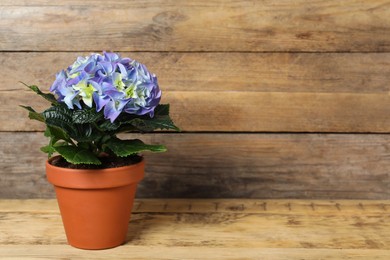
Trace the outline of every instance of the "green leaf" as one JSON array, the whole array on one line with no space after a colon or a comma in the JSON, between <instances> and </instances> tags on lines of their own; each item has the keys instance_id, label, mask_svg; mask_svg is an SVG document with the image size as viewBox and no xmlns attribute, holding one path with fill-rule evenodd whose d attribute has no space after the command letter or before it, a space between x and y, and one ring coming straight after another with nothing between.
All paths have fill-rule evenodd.
<instances>
[{"instance_id":1,"label":"green leaf","mask_svg":"<svg viewBox=\"0 0 390 260\"><path fill-rule=\"evenodd\" d=\"M105 121L98 126L100 130L105 131L110 131L115 133L124 132L132 132L136 131L147 132L151 132L157 129L181 131L173 122L169 115L169 104L159 104L155 109L155 113L153 119L149 115L141 116L141 117L133 115L125 114L127 113L122 114L112 123L108 120Z\"/></svg>"},{"instance_id":2,"label":"green leaf","mask_svg":"<svg viewBox=\"0 0 390 260\"><path fill-rule=\"evenodd\" d=\"M176 126L174 124L172 120L169 115L169 108L170 108L169 104L160 104L155 108L154 113L154 117L151 118L148 116L137 118L132 119L126 122L122 122L123 125L127 125L130 124L136 128L138 130L144 132L151 132L157 129L166 130L171 130L180 131L180 129Z\"/></svg>"},{"instance_id":3,"label":"green leaf","mask_svg":"<svg viewBox=\"0 0 390 260\"><path fill-rule=\"evenodd\" d=\"M159 115L163 116L167 115L165 116L169 115L169 111L170 105L168 104L160 104L155 108L154 112L155 116L159 116Z\"/></svg>"},{"instance_id":4,"label":"green leaf","mask_svg":"<svg viewBox=\"0 0 390 260\"><path fill-rule=\"evenodd\" d=\"M36 85L28 85L22 82L20 82L36 93L53 104L58 104L58 102L53 94L49 93L45 93L40 90Z\"/></svg>"},{"instance_id":5,"label":"green leaf","mask_svg":"<svg viewBox=\"0 0 390 260\"><path fill-rule=\"evenodd\" d=\"M77 111L70 110L66 107L58 106L54 106L44 111L43 114L46 124L49 126L61 129L64 133L74 140L78 142L90 142L94 141L99 138L101 138L104 133L95 127L95 124L90 123L80 124L73 122L73 114Z\"/></svg>"},{"instance_id":6,"label":"green leaf","mask_svg":"<svg viewBox=\"0 0 390 260\"><path fill-rule=\"evenodd\" d=\"M52 125L63 128L63 124L66 124L72 127L72 111L71 111L64 107L58 106L54 106L56 107L51 107L42 113L45 119L45 121L48 125Z\"/></svg>"},{"instance_id":7,"label":"green leaf","mask_svg":"<svg viewBox=\"0 0 390 260\"><path fill-rule=\"evenodd\" d=\"M45 153L49 153L48 154L49 159L56 151L55 147L64 146L69 144L66 142L58 142L54 144L53 145L50 141L50 144L47 145L40 148L41 151Z\"/></svg>"},{"instance_id":8,"label":"green leaf","mask_svg":"<svg viewBox=\"0 0 390 260\"><path fill-rule=\"evenodd\" d=\"M49 108L42 113L45 119L46 125L62 129L66 134L73 138L78 136L78 132L75 126L72 121L72 111L64 107L58 106L57 106Z\"/></svg>"},{"instance_id":9,"label":"green leaf","mask_svg":"<svg viewBox=\"0 0 390 260\"><path fill-rule=\"evenodd\" d=\"M25 106L21 105L19 106L29 111L29 118L35 120L37 120L41 122L44 122L44 118L43 115L35 111L32 107L28 106Z\"/></svg>"},{"instance_id":10,"label":"green leaf","mask_svg":"<svg viewBox=\"0 0 390 260\"><path fill-rule=\"evenodd\" d=\"M166 115L162 116L156 116L152 118L146 119L136 118L130 121L131 122L126 122L126 124L129 123L133 126L140 131L145 132L151 132L157 129L161 129L180 131L180 129L174 125L174 124L170 117Z\"/></svg>"},{"instance_id":11,"label":"green leaf","mask_svg":"<svg viewBox=\"0 0 390 260\"><path fill-rule=\"evenodd\" d=\"M151 118L147 116L140 118L135 118L127 122L124 122L124 124L130 124L140 131L145 132L149 132L153 131L157 129L165 130L171 130L180 131L180 129L176 126L174 124L172 120L169 115L170 105L168 104L160 104L155 108L154 112L154 116L155 117Z\"/></svg>"},{"instance_id":12,"label":"green leaf","mask_svg":"<svg viewBox=\"0 0 390 260\"><path fill-rule=\"evenodd\" d=\"M43 147L41 147L41 151L45 153L48 153L48 157L49 157L53 156L51 155L56 152L55 147L66 145L68 145L68 143L72 143L72 141L68 135L61 129L57 127L50 126L46 126L46 129L44 134L45 136L50 138L50 140L49 144ZM60 140L64 140L66 142L57 142Z\"/></svg>"},{"instance_id":13,"label":"green leaf","mask_svg":"<svg viewBox=\"0 0 390 260\"><path fill-rule=\"evenodd\" d=\"M106 144L108 148L114 152L117 156L124 157L135 154L145 151L160 152L164 152L166 151L166 147L162 145L149 145L144 143L140 140L139 139L129 140L121 140L117 138L111 138Z\"/></svg>"},{"instance_id":14,"label":"green leaf","mask_svg":"<svg viewBox=\"0 0 390 260\"><path fill-rule=\"evenodd\" d=\"M48 157L52 157L50 156L54 155L52 154L56 152L55 148L51 145L50 144L45 146L44 146L40 148L41 151L48 154Z\"/></svg>"},{"instance_id":15,"label":"green leaf","mask_svg":"<svg viewBox=\"0 0 390 260\"><path fill-rule=\"evenodd\" d=\"M49 119L58 119L67 122L72 122L72 116L73 112L69 109L67 107L59 106L54 106L56 107L51 107L43 112L43 115L46 120Z\"/></svg>"},{"instance_id":16,"label":"green leaf","mask_svg":"<svg viewBox=\"0 0 390 260\"><path fill-rule=\"evenodd\" d=\"M83 124L88 123L92 123L97 121L103 118L103 114L99 112L98 111L97 113L95 108L89 108L91 109L86 109L76 110L73 112L72 119L74 123Z\"/></svg>"},{"instance_id":17,"label":"green leaf","mask_svg":"<svg viewBox=\"0 0 390 260\"><path fill-rule=\"evenodd\" d=\"M67 142L72 142L72 141L68 134L62 129L58 127L54 126L47 126L45 133L45 136L51 138L51 143L53 144L57 142L59 140L63 140Z\"/></svg>"},{"instance_id":18,"label":"green leaf","mask_svg":"<svg viewBox=\"0 0 390 260\"><path fill-rule=\"evenodd\" d=\"M101 161L99 160L95 154L88 150L75 146L69 145L65 145L67 146L63 146L55 147L55 149L64 159L70 163L75 164L91 164L100 165Z\"/></svg>"},{"instance_id":19,"label":"green leaf","mask_svg":"<svg viewBox=\"0 0 390 260\"><path fill-rule=\"evenodd\" d=\"M106 120L98 126L100 130L105 131L113 131L117 130L120 126L120 123L116 123L118 122L111 123L110 120Z\"/></svg>"}]
</instances>

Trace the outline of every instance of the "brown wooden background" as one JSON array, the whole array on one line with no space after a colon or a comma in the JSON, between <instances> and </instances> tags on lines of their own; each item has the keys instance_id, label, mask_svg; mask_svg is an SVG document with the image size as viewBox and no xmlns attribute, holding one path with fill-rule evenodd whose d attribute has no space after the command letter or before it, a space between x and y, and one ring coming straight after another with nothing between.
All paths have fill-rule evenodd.
<instances>
[{"instance_id":1,"label":"brown wooden background","mask_svg":"<svg viewBox=\"0 0 390 260\"><path fill-rule=\"evenodd\" d=\"M118 51L143 63L158 76L163 93L163 102L171 102L173 117L184 132L151 134L140 136L146 141L166 144L170 151L164 154L147 154L147 177L139 186L138 197L193 197L371 199L390 199L390 0L346 0L342 1L268 0L250 1L208 0L90 1L72 0L60 1L38 0L0 0L0 198L45 198L54 196L52 189L45 180L44 165L45 156L38 150L46 141L42 134L42 126L27 119L26 112L19 108L18 104L29 104L38 108L44 107L41 101L17 82L22 81L47 89L53 81L55 73L71 64L77 56L105 50Z\"/></svg>"}]
</instances>

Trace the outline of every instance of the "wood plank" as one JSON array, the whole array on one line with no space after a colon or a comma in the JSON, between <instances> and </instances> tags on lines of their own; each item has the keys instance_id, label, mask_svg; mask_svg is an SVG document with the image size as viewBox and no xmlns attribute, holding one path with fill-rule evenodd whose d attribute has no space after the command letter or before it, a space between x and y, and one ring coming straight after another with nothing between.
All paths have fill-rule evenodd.
<instances>
[{"instance_id":1,"label":"wood plank","mask_svg":"<svg viewBox=\"0 0 390 260\"><path fill-rule=\"evenodd\" d=\"M203 53L135 53L135 57L127 53L123 55L134 57L152 65L151 69L161 76L160 82L167 100L172 102L174 117L183 130L190 131L261 131L358 132L389 132L389 97L390 89L387 83L390 72L389 54L305 54ZM40 85L45 89L50 85L56 71L69 65L81 53L2 53L0 57L0 63L6 68L0 72L0 76L4 79L0 84L0 118L4 123L0 125L0 131L17 131L44 130L38 123L29 121L24 110L16 109L15 105L29 103L43 109L43 104L39 98L21 91L24 87L18 80ZM237 68L229 68L219 69L230 60L236 60ZM20 59L30 64L25 71L18 69ZM211 114L215 120L207 121L203 119ZM57 69L53 71L53 64L58 64Z\"/></svg>"},{"instance_id":2,"label":"wood plank","mask_svg":"<svg viewBox=\"0 0 390 260\"><path fill-rule=\"evenodd\" d=\"M388 116L390 112L390 92L385 94L353 93L295 93L273 92L228 92L216 91L212 92L204 91L175 91L164 93L162 103L166 102L171 104L171 114L175 122L183 131L196 132L207 132L211 131L226 132L348 132L357 133L361 132L384 133L390 133L390 121ZM29 120L24 109L15 106L19 104L29 105L41 110L46 103L32 92L12 90L1 91L0 100L0 121L5 123L1 124L0 131L40 131L44 130L43 124Z\"/></svg>"},{"instance_id":3,"label":"wood plank","mask_svg":"<svg viewBox=\"0 0 390 260\"><path fill-rule=\"evenodd\" d=\"M333 1L329 0L309 2L302 0L264 1L227 1L219 0L163 1L159 0L147 1L90 1L86 2L78 0L63 1L54 3L47 0L3 0L0 5L2 18L0 25L0 50L7 51L21 50L26 51L81 51L108 49L127 51L292 51L362 51L381 52L390 50L390 37L388 33L390 26L390 12L388 0L357 0Z\"/></svg>"},{"instance_id":4,"label":"wood plank","mask_svg":"<svg viewBox=\"0 0 390 260\"><path fill-rule=\"evenodd\" d=\"M267 199L265 200L255 199L160 199L156 198L152 199L135 199L132 211L134 213L192 213L196 214L211 213L231 213L254 214L262 213L273 214L296 214L321 215L352 215L357 216L367 214L367 210L372 214L383 214L390 210L390 200L312 200L308 199L302 200L293 199L289 200L281 199ZM14 213L14 212L35 214L44 213L51 213L58 214L57 199L0 199L0 213Z\"/></svg>"},{"instance_id":5,"label":"wood plank","mask_svg":"<svg viewBox=\"0 0 390 260\"><path fill-rule=\"evenodd\" d=\"M122 52L122 57L130 57L146 64L150 70L158 76L159 82L163 91L228 91L269 92L342 93L390 93L390 53L235 53L141 52ZM3 68L0 72L0 91L25 89L24 85L17 83L21 81L38 85L43 89L48 90L53 81L57 72L68 67L79 56L87 56L89 52L38 52L6 52L0 54L0 64ZM20 68L22 62L30 65Z\"/></svg>"},{"instance_id":6,"label":"wood plank","mask_svg":"<svg viewBox=\"0 0 390 260\"><path fill-rule=\"evenodd\" d=\"M263 210L252 213L231 210L227 212L202 211L201 213L193 212L184 213L180 211L160 212L152 207L149 213L134 212L131 219L126 244L113 250L93 251L78 250L66 245L66 240L58 210L50 209L45 213L41 211L37 214L36 209L44 203L40 201L29 200L24 202L31 205L30 211L19 211L17 200L13 211L0 212L1 221L0 226L0 256L4 257L57 258L60 252L62 257L83 258L108 257L115 259L121 259L130 255L139 259L149 259L159 257L158 259L184 259L194 255L199 259L215 259L215 255L223 259L252 259L261 256L285 260L290 252L293 258L288 259L343 259L366 259L371 257L381 259L390 256L390 217L386 209L370 211L372 207L377 205L378 201L316 201L320 205L330 205L326 212L314 214L307 201L289 200L272 201L264 200L244 200L246 204L259 205L265 204L275 207L271 210ZM165 204L169 208L180 208L184 200L153 200L159 205ZM349 205L364 205L366 209L357 208L355 213L342 210ZM226 207L233 209L239 200L222 200ZM304 210L294 206L286 211L287 204L309 206ZM9 203L7 207L11 210L13 201L1 201L1 206ZM193 209L198 208L198 200L192 200ZM150 200L138 200L138 203L146 203ZM49 208L52 203L51 199L45 207ZM204 205L205 200L200 200L200 206ZM340 208L334 207L333 203L338 203ZM211 200L215 204L220 200ZM24 250L19 250L23 246Z\"/></svg>"},{"instance_id":7,"label":"wood plank","mask_svg":"<svg viewBox=\"0 0 390 260\"><path fill-rule=\"evenodd\" d=\"M349 259L360 260L372 259L383 260L388 260L390 256L389 250L367 249L324 249L280 248L226 248L220 247L206 248L201 246L195 247L187 247L179 246L175 247L153 246L136 246L128 245L113 249L96 251L79 250L66 245L25 245L21 246L15 245L8 245L0 248L0 255L5 260L12 260L18 257L29 260L46 259L97 259L95 260L105 259L126 260L131 255L132 259L147 260L151 259L162 260L180 260L184 259L217 260L236 260L265 259L282 260L289 259L293 260L324 259L340 259L345 260Z\"/></svg>"},{"instance_id":8,"label":"wood plank","mask_svg":"<svg viewBox=\"0 0 390 260\"><path fill-rule=\"evenodd\" d=\"M169 151L163 154L147 154L147 175L138 188L138 196L145 198L288 198L315 199L390 199L390 174L388 170L390 166L390 135L314 134L149 134L127 136L127 138L140 138L149 143L165 143ZM0 198L48 198L53 197L52 187L46 181L44 170L45 155L37 150L47 142L41 133L10 133L2 132L0 136L0 159Z\"/></svg>"},{"instance_id":9,"label":"wood plank","mask_svg":"<svg viewBox=\"0 0 390 260\"><path fill-rule=\"evenodd\" d=\"M165 96L167 102L172 104L172 116L183 131L213 131L264 132L369 132L386 133L390 132L390 121L388 117L390 113L390 94L312 93L251 92L168 92Z\"/></svg>"}]
</instances>

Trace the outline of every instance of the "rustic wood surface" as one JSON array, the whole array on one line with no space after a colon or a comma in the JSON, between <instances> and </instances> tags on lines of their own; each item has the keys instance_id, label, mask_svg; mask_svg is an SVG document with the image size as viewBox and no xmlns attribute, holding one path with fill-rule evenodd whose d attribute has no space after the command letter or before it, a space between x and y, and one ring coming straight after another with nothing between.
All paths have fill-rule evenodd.
<instances>
[{"instance_id":1,"label":"rustic wood surface","mask_svg":"<svg viewBox=\"0 0 390 260\"><path fill-rule=\"evenodd\" d=\"M390 53L251 53L197 52L119 52L124 57L130 57L147 65L148 69L157 75L162 91L227 91L310 93L368 93L387 94L390 90L388 74L390 74ZM66 68L75 61L77 56L87 56L91 52L0 52L0 64L2 68L0 72L0 91L15 90L25 90L25 86L17 82L21 81L38 85L43 89L48 90L55 78L55 73Z\"/></svg>"},{"instance_id":2,"label":"rustic wood surface","mask_svg":"<svg viewBox=\"0 0 390 260\"><path fill-rule=\"evenodd\" d=\"M166 144L169 152L161 154L146 154L147 163L146 178L139 184L138 197L156 198L160 197L173 198L203 197L226 198L295 198L308 199L312 198L325 199L329 198L338 199L390 199L390 159L390 135L336 134L220 134L212 133L208 134L153 134L129 136L124 138L142 138L145 142ZM44 167L45 155L37 149L48 142L42 133L4 133L0 134L0 198L53 198L53 189L46 181Z\"/></svg>"},{"instance_id":3,"label":"rustic wood surface","mask_svg":"<svg viewBox=\"0 0 390 260\"><path fill-rule=\"evenodd\" d=\"M153 0L149 1L103 0L82 1L78 0L51 1L45 0L1 0L0 5L0 140L0 198L53 198L52 188L46 183L43 166L45 156L37 149L46 142L42 136L43 126L27 119L26 112L17 106L25 103L43 109L46 105L32 93L26 91L18 81L39 85L46 90L53 81L55 73L71 64L77 56L105 50L119 51L146 64L158 77L163 93L163 102L171 102L173 119L185 132L178 134L159 134L142 136L148 141L167 144L170 150L167 154L148 155L147 176L139 188L139 197L204 197L333 199L390 199L389 157L390 149L390 0L307 1L303 0L243 0L235 1L215 0L199 1ZM292 249L279 254L298 256L304 249ZM47 247L34 247L34 254L45 251ZM329 256L339 253L336 249L322 253ZM346 258L351 251L342 251ZM14 245L12 250L21 250ZM256 250L247 254L257 254Z\"/></svg>"},{"instance_id":4,"label":"rustic wood surface","mask_svg":"<svg viewBox=\"0 0 390 260\"><path fill-rule=\"evenodd\" d=\"M8 245L6 247L0 248L0 252L5 260L15 260L14 255L25 259L32 259L36 260L47 259L62 259L63 255L71 259L112 259L121 260L130 259L148 260L152 259L161 260L191 259L208 260L240 260L265 259L284 260L331 259L337 259L346 260L350 259L359 260L375 259L380 260L389 260L389 250L371 249L327 249L285 248L233 248L213 247L197 246L189 247L179 246L175 247L153 246L139 246L125 245L127 246L104 251L82 251L63 245L24 245L22 246Z\"/></svg>"},{"instance_id":5,"label":"rustic wood surface","mask_svg":"<svg viewBox=\"0 0 390 260\"><path fill-rule=\"evenodd\" d=\"M134 206L126 243L118 248L100 251L88 251L76 249L67 245L58 209L55 200L0 200L0 258L8 259L126 259L130 257L138 259L390 259L390 217L388 213L390 206L389 201L334 200L336 201L319 200L194 200L144 200L137 200Z\"/></svg>"},{"instance_id":6,"label":"rustic wood surface","mask_svg":"<svg viewBox=\"0 0 390 260\"><path fill-rule=\"evenodd\" d=\"M173 92L165 92L162 102L172 104L172 117L176 124L184 131L190 132L199 131L208 132L212 131L221 132L351 132L357 133L361 132L384 133L390 132L390 94L318 93L291 93L269 92L209 92L175 91ZM44 130L44 125L39 122L32 122L28 118L25 110L16 105L21 104L28 104L38 110L48 103L30 91L2 91L0 98L0 118L2 131L40 130Z\"/></svg>"},{"instance_id":7,"label":"rustic wood surface","mask_svg":"<svg viewBox=\"0 0 390 260\"><path fill-rule=\"evenodd\" d=\"M2 0L0 6L1 19L0 28L0 51L73 51L111 49L115 50L178 51L329 51L367 51L378 52L390 50L390 9L388 0L350 0L338 1L326 0L309 2L304 0L252 1L197 0L183 1L172 0L168 1L157 0L149 1L119 1L107 0L86 2L77 0L55 2L47 0Z\"/></svg>"},{"instance_id":8,"label":"rustic wood surface","mask_svg":"<svg viewBox=\"0 0 390 260\"><path fill-rule=\"evenodd\" d=\"M159 82L164 91L163 102L171 102L173 117L179 126L185 131L313 132L390 132L390 102L388 78L390 71L389 54L253 54L243 53L227 54L217 53L205 54L183 53L136 53L135 58L145 58L146 63L151 65L158 75L163 75ZM16 106L20 104L29 104L40 109L45 108L46 103L32 93L27 93L24 86L17 81L21 79L30 84L37 84L47 90L54 78L53 65L58 63L56 71L64 68L74 59L75 53L5 53L0 56L1 63L7 68L0 72L0 76L5 79L0 85L0 122L0 131L26 131L43 130L43 126L28 119L25 111ZM232 59L237 65L228 69L220 69ZM29 64L27 72L19 69L21 62Z\"/></svg>"}]
</instances>

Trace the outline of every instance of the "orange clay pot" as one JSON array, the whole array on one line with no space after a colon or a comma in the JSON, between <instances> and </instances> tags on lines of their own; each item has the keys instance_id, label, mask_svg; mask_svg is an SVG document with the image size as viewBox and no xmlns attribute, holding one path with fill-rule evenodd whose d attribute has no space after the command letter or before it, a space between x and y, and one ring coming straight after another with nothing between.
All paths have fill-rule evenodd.
<instances>
[{"instance_id":1,"label":"orange clay pot","mask_svg":"<svg viewBox=\"0 0 390 260\"><path fill-rule=\"evenodd\" d=\"M138 182L142 180L144 176L144 160L138 163L133 165L115 168L90 170L88 169L69 169L54 166L50 164L51 158L46 163L46 172L48 181L54 185L58 202L67 238L69 244L75 247L85 249L103 249L115 247L124 243L125 241L136 189Z\"/></svg>"}]
</instances>

